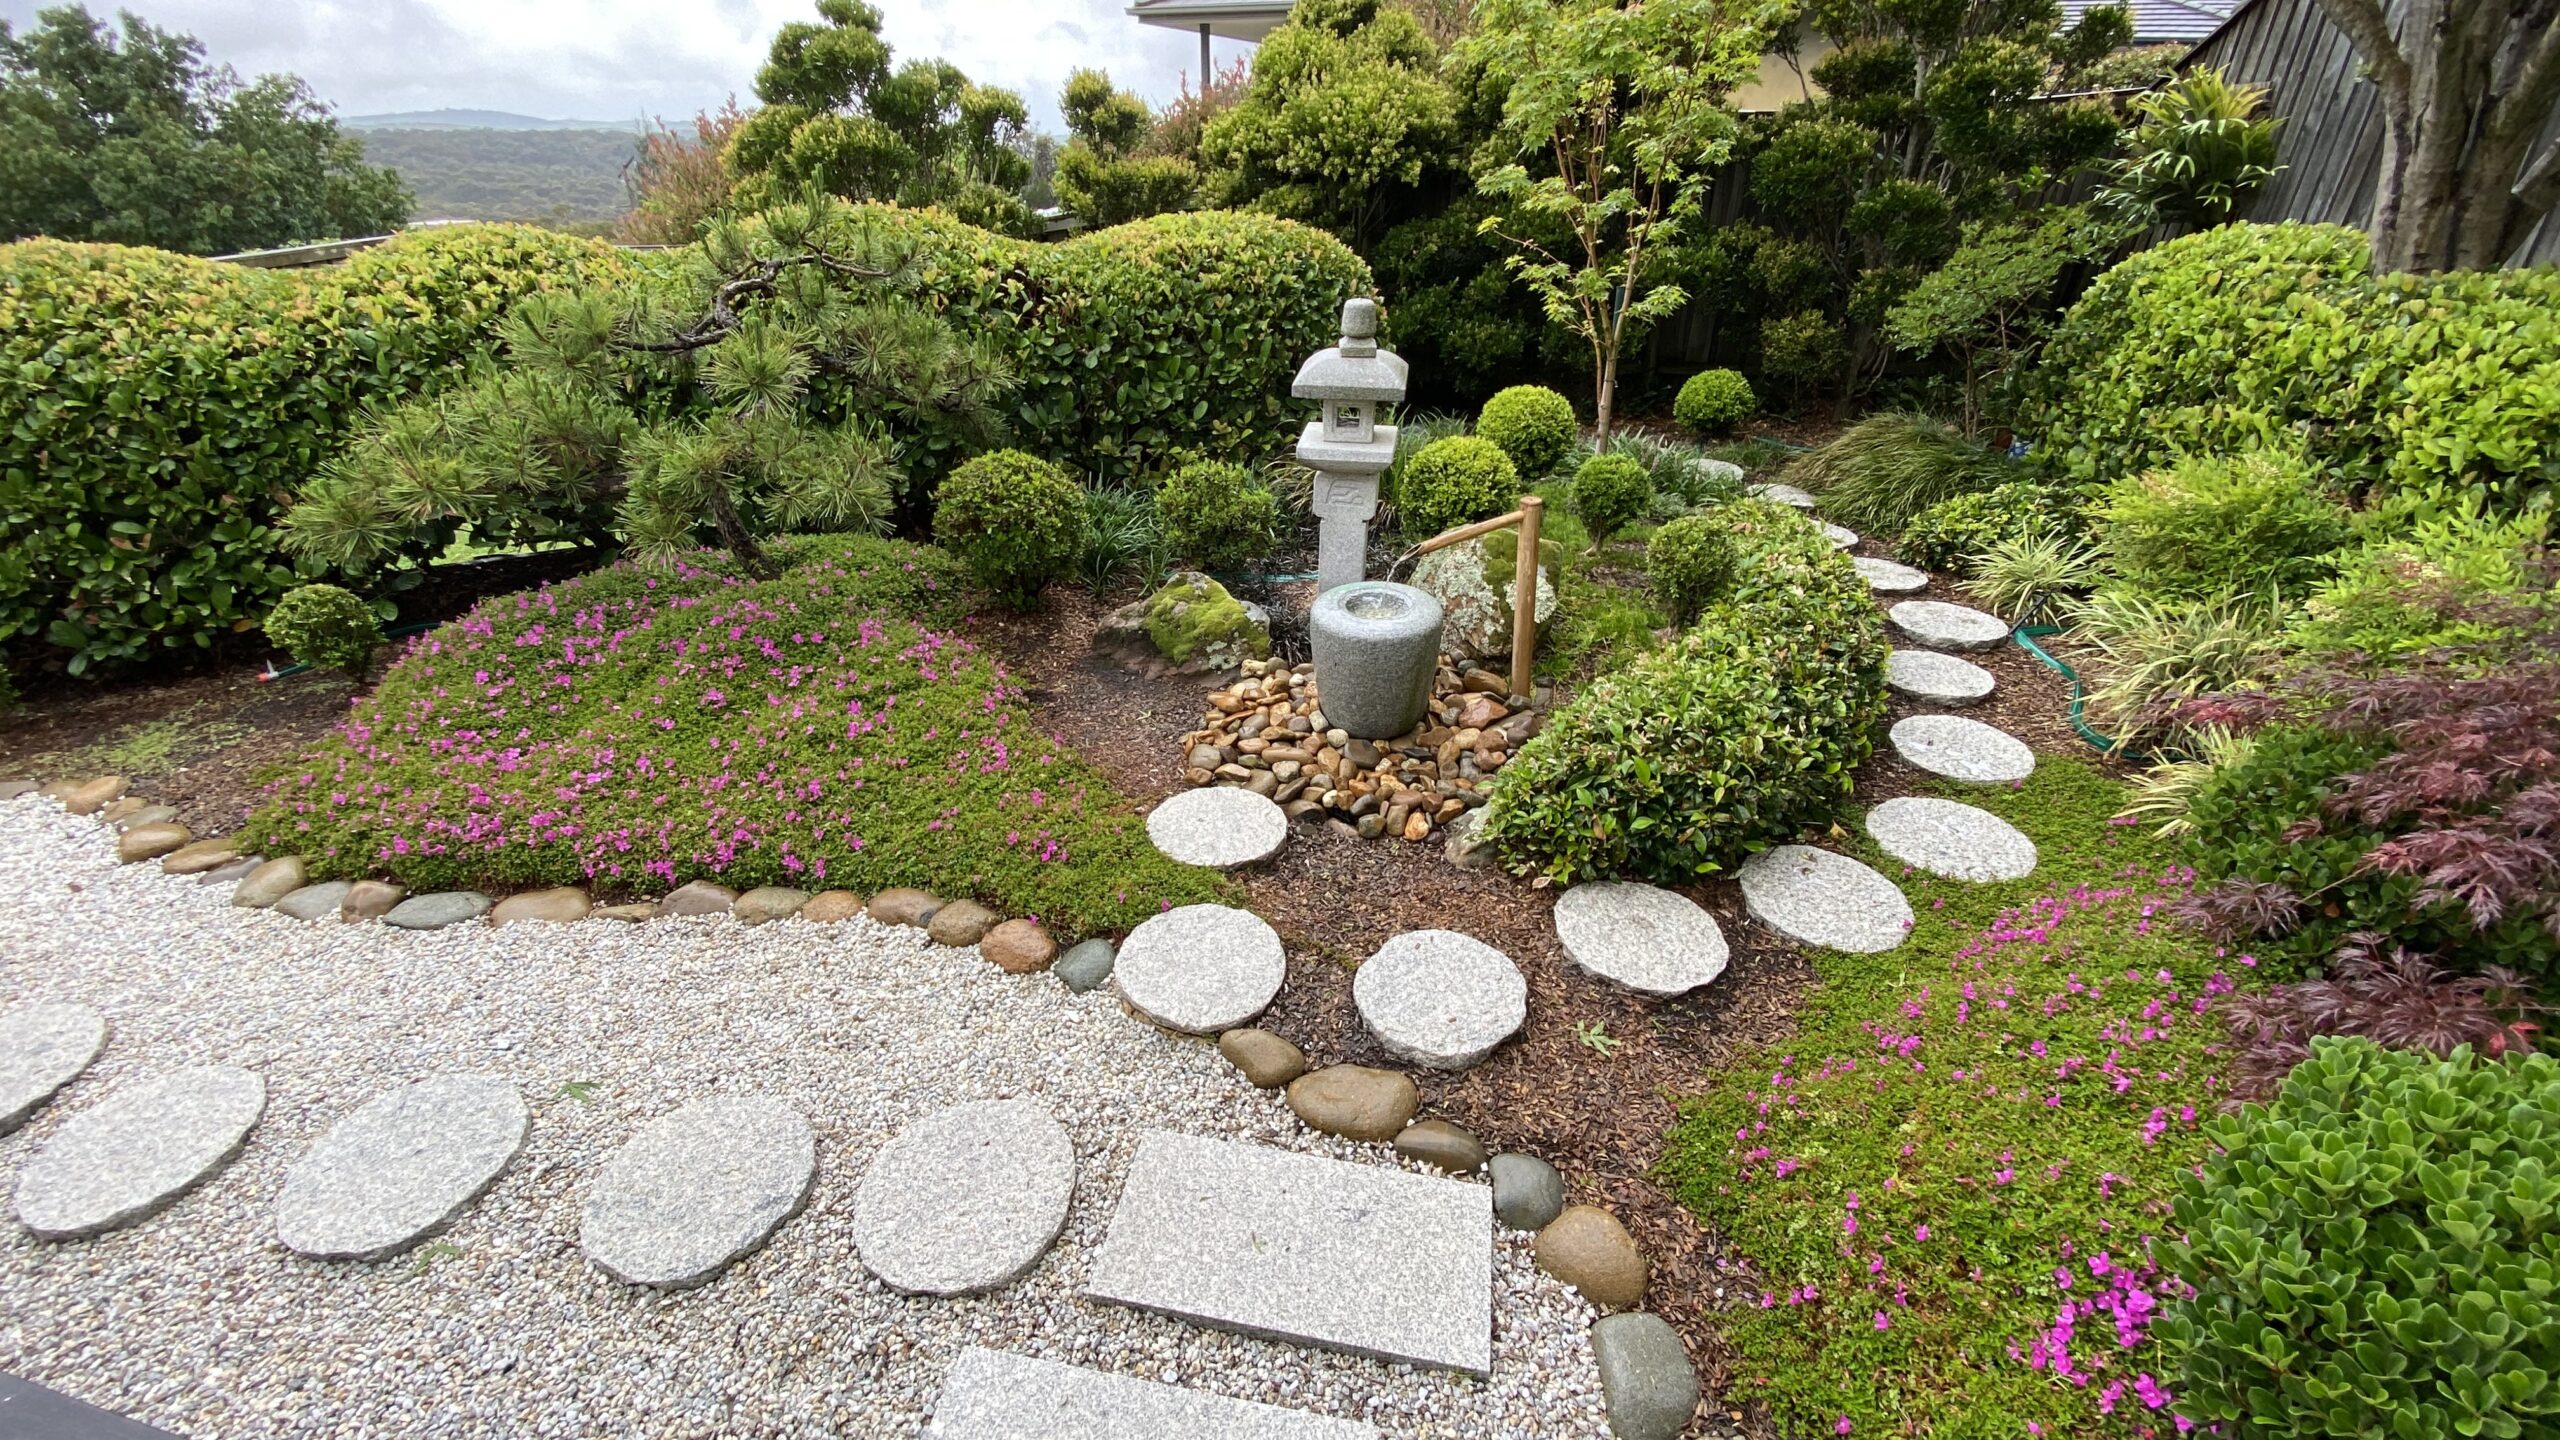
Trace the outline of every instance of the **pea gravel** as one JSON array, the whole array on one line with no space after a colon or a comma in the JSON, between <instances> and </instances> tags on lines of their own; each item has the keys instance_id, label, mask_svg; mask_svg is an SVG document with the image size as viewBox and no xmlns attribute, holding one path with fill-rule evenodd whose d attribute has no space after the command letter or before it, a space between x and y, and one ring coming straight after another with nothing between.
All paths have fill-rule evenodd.
<instances>
[{"instance_id":1,"label":"pea gravel","mask_svg":"<svg viewBox=\"0 0 2560 1440\"><path fill-rule=\"evenodd\" d=\"M1373 1423L1389 1436L1605 1436L1587 1306L1534 1268L1530 1236L1505 1232L1494 1243L1494 1374L1485 1382L1249 1338L1077 1298L1143 1127L1161 1126L1385 1165L1393 1152L1306 1132L1274 1094L1253 1090L1206 1040L1171 1036L1129 1018L1103 993L1076 995L1046 976L1008 976L967 951L937 950L915 929L792 921L748 929L722 917L406 933L375 925L313 925L230 906L227 890L114 863L111 830L33 797L0 804L0 1006L37 999L95 1004L114 1031L99 1062L0 1145L1 1185L72 1115L131 1077L188 1064L249 1065L267 1077L271 1103L242 1156L162 1215L103 1238L58 1245L0 1226L0 1368L190 1437L898 1436L916 1434L952 1360L972 1343ZM852 1203L865 1162L902 1124L940 1105L1011 1096L1038 1098L1067 1126L1081 1175L1065 1233L1026 1279L994 1295L960 1300L900 1297L866 1273L851 1242ZM807 1211L708 1287L670 1296L599 1274L577 1251L579 1202L601 1162L642 1123L699 1096L753 1092L783 1097L819 1130L819 1180ZM302 1260L274 1239L273 1202L289 1166L332 1122L387 1089L448 1069L493 1074L518 1084L535 1113L518 1161L449 1231L406 1257L375 1265Z\"/></svg>"}]
</instances>

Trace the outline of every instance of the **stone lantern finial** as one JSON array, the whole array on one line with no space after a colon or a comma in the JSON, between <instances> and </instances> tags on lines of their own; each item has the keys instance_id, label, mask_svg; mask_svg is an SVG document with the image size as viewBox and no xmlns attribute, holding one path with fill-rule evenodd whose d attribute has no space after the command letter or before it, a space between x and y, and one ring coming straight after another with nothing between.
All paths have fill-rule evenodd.
<instances>
[{"instance_id":1,"label":"stone lantern finial","mask_svg":"<svg viewBox=\"0 0 2560 1440\"><path fill-rule=\"evenodd\" d=\"M1379 325L1379 312L1374 300L1362 296L1346 300L1342 309L1338 352L1347 358L1369 358L1379 353L1376 341Z\"/></svg>"}]
</instances>

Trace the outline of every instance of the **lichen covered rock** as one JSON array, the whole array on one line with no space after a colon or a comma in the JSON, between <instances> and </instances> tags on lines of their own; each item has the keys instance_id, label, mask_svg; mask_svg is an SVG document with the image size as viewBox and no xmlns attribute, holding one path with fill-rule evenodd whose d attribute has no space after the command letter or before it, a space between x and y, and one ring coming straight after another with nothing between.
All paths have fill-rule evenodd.
<instances>
[{"instance_id":1,"label":"lichen covered rock","mask_svg":"<svg viewBox=\"0 0 2560 1440\"><path fill-rule=\"evenodd\" d=\"M1423 557L1417 564L1410 583L1441 601L1444 613L1443 648L1463 660L1508 657L1511 648L1512 598L1516 569L1516 541L1507 531L1493 542L1465 541ZM1561 554L1552 541L1541 541L1535 618L1542 628L1552 621L1558 604L1552 576L1559 570Z\"/></svg>"},{"instance_id":2,"label":"lichen covered rock","mask_svg":"<svg viewBox=\"0 0 2560 1440\"><path fill-rule=\"evenodd\" d=\"M1268 616L1260 607L1237 599L1215 580L1200 572L1178 572L1155 594L1120 608L1104 621L1098 640L1126 647L1139 642L1149 646L1181 673L1212 673L1234 669L1246 660L1268 657L1271 645Z\"/></svg>"}]
</instances>

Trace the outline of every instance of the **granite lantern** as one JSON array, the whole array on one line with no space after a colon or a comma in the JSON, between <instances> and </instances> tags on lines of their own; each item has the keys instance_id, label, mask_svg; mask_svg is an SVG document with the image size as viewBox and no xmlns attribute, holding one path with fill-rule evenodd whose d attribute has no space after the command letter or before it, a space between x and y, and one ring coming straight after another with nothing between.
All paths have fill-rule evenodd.
<instances>
[{"instance_id":1,"label":"granite lantern","mask_svg":"<svg viewBox=\"0 0 2560 1440\"><path fill-rule=\"evenodd\" d=\"M1407 362L1377 345L1379 310L1373 299L1353 298L1343 304L1339 343L1308 358L1294 379L1292 395L1321 402L1321 418L1305 427L1297 448L1298 459L1315 472L1311 507L1319 519L1318 594L1364 579L1368 523L1377 511L1380 476L1395 458L1397 427L1377 424L1381 410L1402 400L1407 386Z\"/></svg>"}]
</instances>

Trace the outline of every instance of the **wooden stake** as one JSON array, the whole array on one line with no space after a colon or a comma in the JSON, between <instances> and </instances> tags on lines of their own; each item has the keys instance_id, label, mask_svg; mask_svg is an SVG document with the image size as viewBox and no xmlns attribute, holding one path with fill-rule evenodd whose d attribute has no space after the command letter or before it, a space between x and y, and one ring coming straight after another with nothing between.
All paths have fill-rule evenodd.
<instances>
[{"instance_id":1,"label":"wooden stake","mask_svg":"<svg viewBox=\"0 0 2560 1440\"><path fill-rule=\"evenodd\" d=\"M1534 696L1532 670L1537 637L1535 609L1537 594L1539 540L1544 499L1525 495L1520 502L1514 600L1513 645L1510 684L1515 695Z\"/></svg>"}]
</instances>

